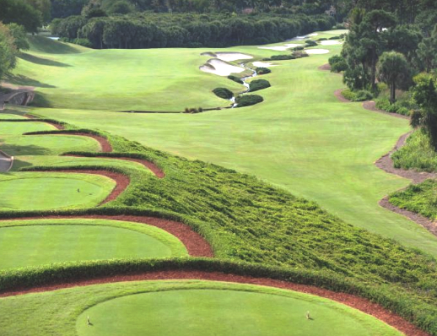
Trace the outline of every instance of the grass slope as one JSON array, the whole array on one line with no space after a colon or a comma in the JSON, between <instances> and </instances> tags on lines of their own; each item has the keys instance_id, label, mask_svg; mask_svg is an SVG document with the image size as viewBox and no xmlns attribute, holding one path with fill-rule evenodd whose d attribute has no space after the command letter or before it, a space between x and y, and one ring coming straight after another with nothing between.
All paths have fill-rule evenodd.
<instances>
[{"instance_id":1,"label":"grass slope","mask_svg":"<svg viewBox=\"0 0 437 336\"><path fill-rule=\"evenodd\" d=\"M95 175L60 173L21 173L0 174L0 210L37 210L68 209L75 208L92 207L97 205L106 198L115 186L115 181L107 177Z\"/></svg>"},{"instance_id":2,"label":"grass slope","mask_svg":"<svg viewBox=\"0 0 437 336\"><path fill-rule=\"evenodd\" d=\"M152 282L122 283L69 289L48 293L36 294L0 299L0 314L5 317L0 320L0 328L4 336L17 335L34 335L47 336L62 330L64 335L120 335L143 335L145 330L151 335L200 335L213 334L218 336L225 335L287 335L292 331L294 335L338 335L377 336L402 335L390 327L370 316L329 300L295 292L264 287L200 281L158 281ZM309 310L314 320L307 320L304 315ZM93 326L87 326L87 316L89 316Z\"/></svg>"},{"instance_id":3,"label":"grass slope","mask_svg":"<svg viewBox=\"0 0 437 336\"><path fill-rule=\"evenodd\" d=\"M2 248L0 252L0 270L41 265L60 262L95 260L101 260L117 258L154 258L186 256L187 252L183 244L175 237L160 229L142 224L114 221L82 219L78 220L41 220L0 222L0 244Z\"/></svg>"},{"instance_id":4,"label":"grass slope","mask_svg":"<svg viewBox=\"0 0 437 336\"><path fill-rule=\"evenodd\" d=\"M36 110L42 115L71 122L79 126L105 130L162 150L167 150L177 154L214 163L243 172L253 174L260 178L295 194L315 201L330 212L355 225L394 239L437 256L436 238L414 223L379 206L378 201L386 195L408 185L408 181L382 172L372 163L390 150L400 135L409 129L406 121L364 110L360 104L342 104L333 95L334 90L342 86L341 76L317 70L333 54L339 52L340 46L322 46L332 52L326 55L314 55L308 58L283 62L268 75L262 76L271 82L272 87L262 92L265 102L254 107L192 115L153 115L110 113L103 111L44 109ZM242 52L256 55L260 58L279 53L254 47L237 47L224 50ZM180 55L180 50L143 50L152 57L157 53L172 55ZM198 50L191 50L193 59L200 65L203 60ZM209 83L211 75L201 74L196 77L199 83ZM215 87L222 86L220 77L215 77ZM131 51L116 51L129 54ZM198 68L190 68L197 73Z\"/></svg>"}]
</instances>

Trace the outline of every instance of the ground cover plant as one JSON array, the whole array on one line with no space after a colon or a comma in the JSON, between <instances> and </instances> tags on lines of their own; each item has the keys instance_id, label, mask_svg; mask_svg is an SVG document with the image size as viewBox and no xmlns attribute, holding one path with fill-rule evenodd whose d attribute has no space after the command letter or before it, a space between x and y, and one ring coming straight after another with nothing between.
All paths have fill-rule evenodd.
<instances>
[{"instance_id":1,"label":"ground cover plant","mask_svg":"<svg viewBox=\"0 0 437 336\"><path fill-rule=\"evenodd\" d=\"M257 95L253 95L245 94L247 95L243 95L236 98L236 102L238 105L238 107L242 107L254 105L259 103L263 102L263 100L262 96ZM256 91L262 88L254 87L259 88L255 90Z\"/></svg>"},{"instance_id":2,"label":"ground cover plant","mask_svg":"<svg viewBox=\"0 0 437 336\"><path fill-rule=\"evenodd\" d=\"M24 267L37 266L59 262L95 260L140 258L155 258L185 256L187 252L183 245L177 238L158 228L141 224L117 221L85 219L77 219L73 220L40 220L0 222L0 241L3 248L0 252L0 270L5 270Z\"/></svg>"},{"instance_id":3,"label":"ground cover plant","mask_svg":"<svg viewBox=\"0 0 437 336\"><path fill-rule=\"evenodd\" d=\"M213 90L214 94L223 99L230 99L234 96L233 92L225 88L217 88Z\"/></svg>"},{"instance_id":4,"label":"ground cover plant","mask_svg":"<svg viewBox=\"0 0 437 336\"><path fill-rule=\"evenodd\" d=\"M203 335L213 332L217 335L247 335L252 334L275 335L284 334L291 329L298 335L317 335L334 332L339 335L352 335L393 336L402 334L370 316L332 301L305 294L259 286L190 280L177 282L149 282L121 283L62 290L51 295L47 293L11 298L1 299L0 312L15 316L15 320L7 317L0 322L0 327L7 334L21 331L24 336L31 333L45 336L56 330L63 330L63 335L118 335L123 332L132 335L142 335L145 329L156 335ZM16 321L24 317L29 322L26 328ZM38 305L42 311L29 314L29 309ZM304 315L308 310L314 320L307 320ZM62 316L55 317L54 311L63 311ZM87 317L93 324L91 328L87 322ZM143 318L147 310L147 319Z\"/></svg>"}]
</instances>

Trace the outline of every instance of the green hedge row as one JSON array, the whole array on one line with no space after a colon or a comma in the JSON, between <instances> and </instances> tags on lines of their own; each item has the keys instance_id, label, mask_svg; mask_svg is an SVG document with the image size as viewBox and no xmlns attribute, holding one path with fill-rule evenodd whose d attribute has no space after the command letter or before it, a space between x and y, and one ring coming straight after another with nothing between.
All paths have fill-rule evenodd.
<instances>
[{"instance_id":1,"label":"green hedge row","mask_svg":"<svg viewBox=\"0 0 437 336\"><path fill-rule=\"evenodd\" d=\"M437 309L429 304L417 301L414 297L410 297L403 293L384 286L377 288L364 285L328 272L318 272L306 270L267 266L259 264L202 258L174 258L176 259L158 260L143 259L129 260L117 260L56 264L47 267L27 268L11 271L0 272L0 292L16 291L34 287L67 283L73 281L90 280L103 277L111 277L119 275L128 275L156 271L173 270L217 272L260 278L267 278L300 284L311 285L321 288L360 296L380 305L386 309L394 312L433 335L437 335Z\"/></svg>"}]
</instances>

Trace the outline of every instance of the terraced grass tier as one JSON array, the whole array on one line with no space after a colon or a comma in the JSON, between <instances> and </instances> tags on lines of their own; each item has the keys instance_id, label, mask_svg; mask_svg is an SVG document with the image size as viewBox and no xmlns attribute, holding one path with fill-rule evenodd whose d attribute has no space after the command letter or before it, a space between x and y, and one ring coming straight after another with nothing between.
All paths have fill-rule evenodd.
<instances>
[{"instance_id":1,"label":"terraced grass tier","mask_svg":"<svg viewBox=\"0 0 437 336\"><path fill-rule=\"evenodd\" d=\"M114 188L116 184L114 180L104 176L72 173L34 172L21 172L4 175L0 175L0 210L40 210L63 209L90 207L98 206L110 193Z\"/></svg>"},{"instance_id":2,"label":"terraced grass tier","mask_svg":"<svg viewBox=\"0 0 437 336\"><path fill-rule=\"evenodd\" d=\"M177 238L158 228L142 224L128 222L85 219L70 220L46 220L12 221L0 222L0 271L23 267L36 266L58 262L97 260L119 258L157 258L183 256L187 255L186 248Z\"/></svg>"},{"instance_id":3,"label":"terraced grass tier","mask_svg":"<svg viewBox=\"0 0 437 336\"><path fill-rule=\"evenodd\" d=\"M57 330L63 330L63 335L96 336L146 335L157 336L199 336L210 335L223 336L227 335L240 336L317 336L321 335L332 336L398 336L403 335L375 318L333 301L306 294L266 287L218 282L173 280L97 285L0 299L0 314L5 317L0 320L0 329L8 335L35 335L44 336L52 334ZM308 311L311 319L305 318ZM26 321L25 325L18 321Z\"/></svg>"}]
</instances>

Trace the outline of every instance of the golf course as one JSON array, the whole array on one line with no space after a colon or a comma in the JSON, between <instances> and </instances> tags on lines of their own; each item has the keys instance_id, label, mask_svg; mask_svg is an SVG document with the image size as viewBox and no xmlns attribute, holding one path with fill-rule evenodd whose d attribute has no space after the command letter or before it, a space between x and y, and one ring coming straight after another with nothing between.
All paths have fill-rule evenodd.
<instances>
[{"instance_id":1,"label":"golf course","mask_svg":"<svg viewBox=\"0 0 437 336\"><path fill-rule=\"evenodd\" d=\"M405 140L411 129L408 119L377 109L373 101L352 102L340 93L346 89L341 74L329 71L330 58L341 53L350 30L340 27L329 30L319 30L278 43L245 43L228 47L106 48L94 49L81 45L47 38L44 34L26 34L29 49L19 51L15 67L3 77L3 87L16 93L16 101L0 99L0 336L95 336L148 335L199 336L203 335L316 336L422 336L437 335L437 236L431 224L426 225L386 204L393 198L401 208L435 219L434 202L422 200L434 195L435 185L425 181L427 196L412 200L407 193L425 187L409 185L424 182L419 173L395 166L391 158L398 139ZM427 207L425 212L414 206L418 202Z\"/></svg>"}]
</instances>

